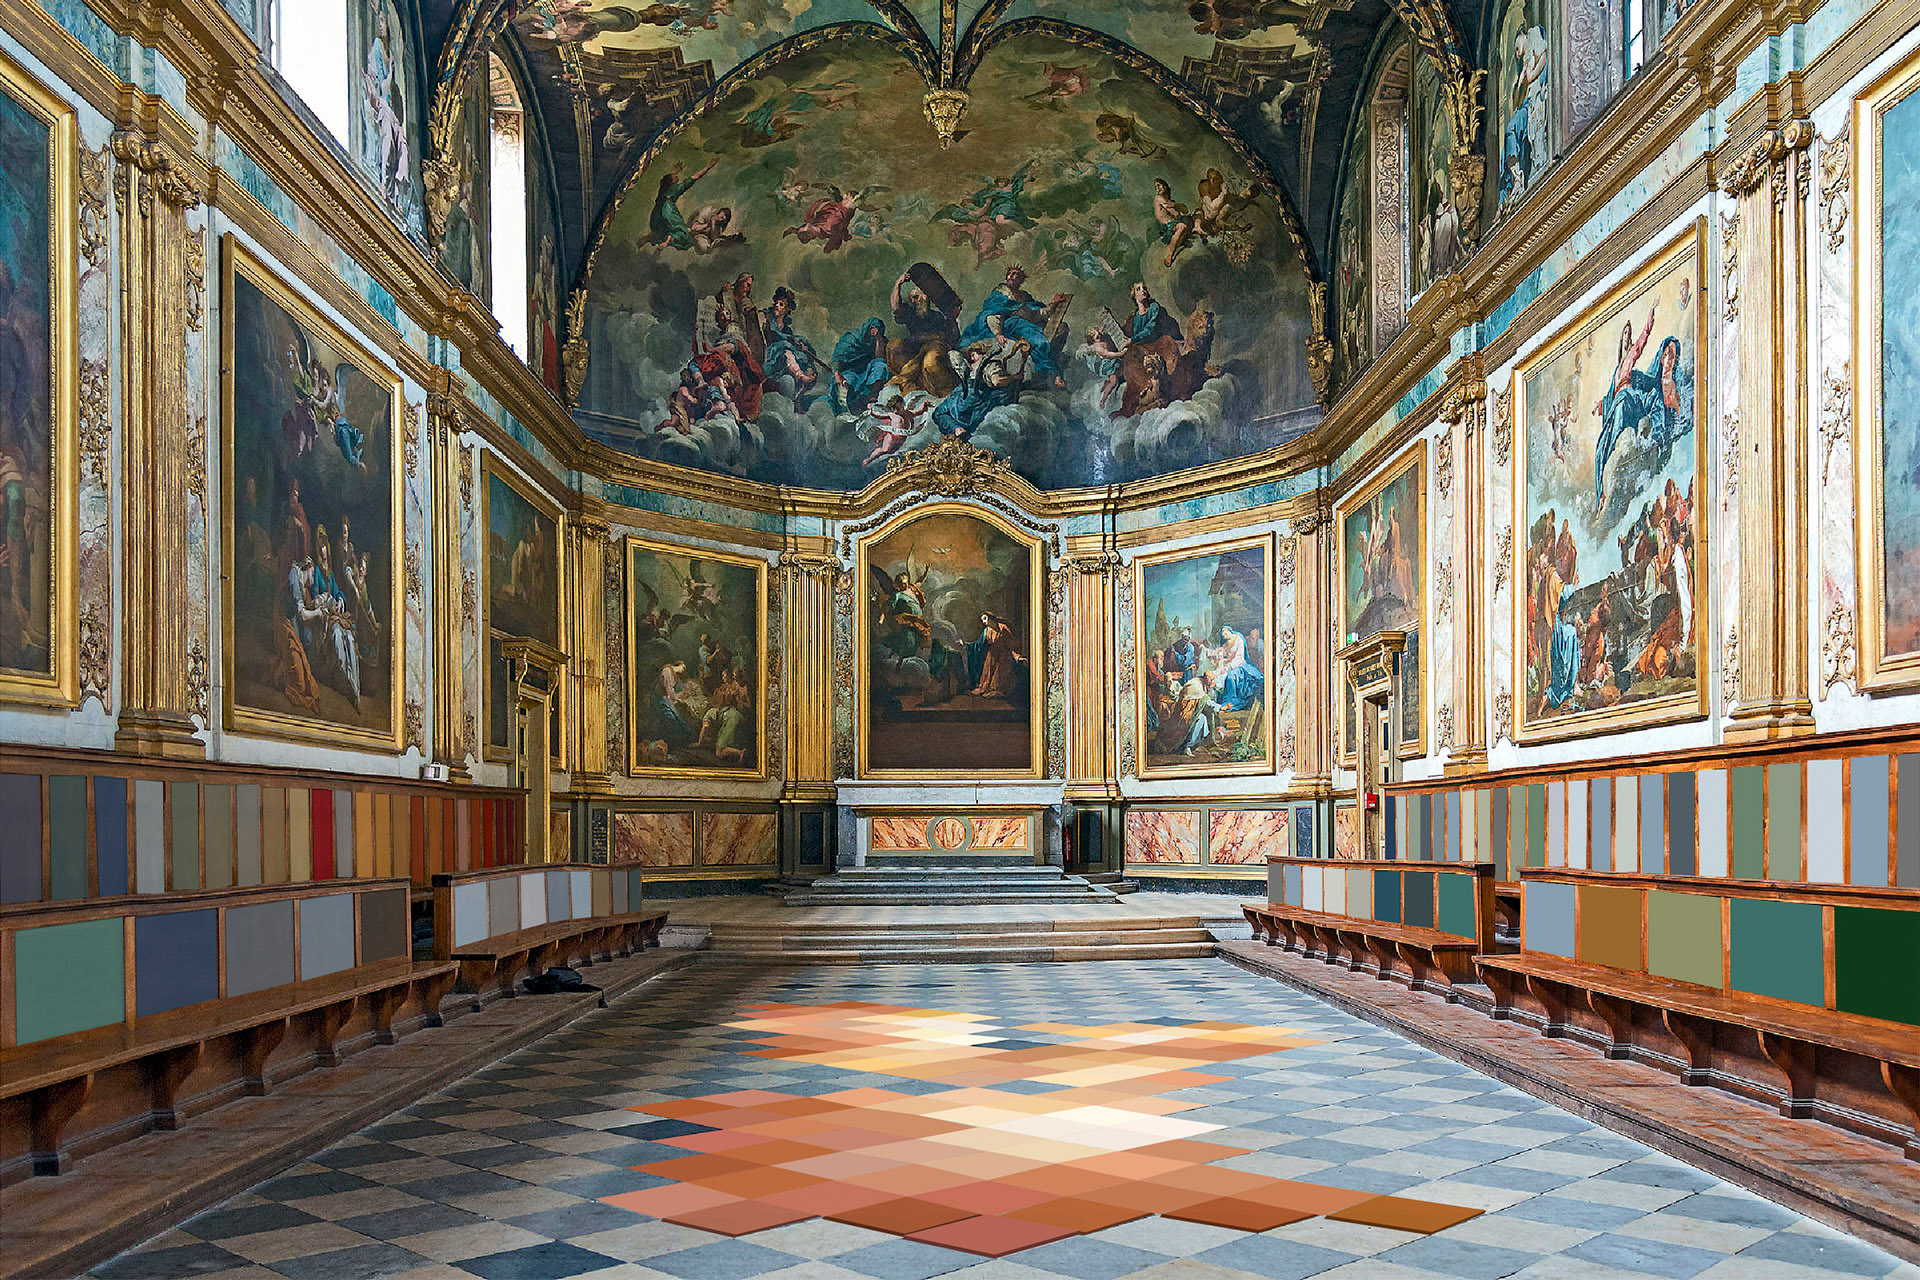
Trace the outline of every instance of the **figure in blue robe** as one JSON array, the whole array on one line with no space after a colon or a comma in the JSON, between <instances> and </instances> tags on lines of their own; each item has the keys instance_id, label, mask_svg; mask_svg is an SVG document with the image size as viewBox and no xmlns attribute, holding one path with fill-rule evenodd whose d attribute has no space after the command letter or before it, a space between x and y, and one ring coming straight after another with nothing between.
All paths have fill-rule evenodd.
<instances>
[{"instance_id":1,"label":"figure in blue robe","mask_svg":"<svg viewBox=\"0 0 1920 1280\"><path fill-rule=\"evenodd\" d=\"M1216 701L1229 711L1244 710L1258 703L1263 698L1265 675L1246 658L1245 637L1231 627L1222 627L1222 633L1228 657L1219 676L1215 694Z\"/></svg>"},{"instance_id":2,"label":"figure in blue robe","mask_svg":"<svg viewBox=\"0 0 1920 1280\"><path fill-rule=\"evenodd\" d=\"M1622 436L1629 432L1644 432L1645 447L1656 451L1663 459L1675 441L1693 429L1692 372L1681 365L1681 346L1676 336L1665 336L1657 351L1652 371L1632 368L1624 385L1608 392L1601 404L1601 425L1595 444L1595 501L1604 497L1606 465Z\"/></svg>"},{"instance_id":3,"label":"figure in blue robe","mask_svg":"<svg viewBox=\"0 0 1920 1280\"><path fill-rule=\"evenodd\" d=\"M1560 708L1577 690L1581 655L1579 635L1572 618L1572 592L1563 589L1558 618L1551 633L1549 679L1546 700L1553 708Z\"/></svg>"},{"instance_id":4,"label":"figure in blue robe","mask_svg":"<svg viewBox=\"0 0 1920 1280\"><path fill-rule=\"evenodd\" d=\"M333 424L333 432L335 441L347 463L352 467L363 468L364 433L357 428L343 415L337 415Z\"/></svg>"},{"instance_id":5,"label":"figure in blue robe","mask_svg":"<svg viewBox=\"0 0 1920 1280\"><path fill-rule=\"evenodd\" d=\"M834 348L833 363L836 377L829 393L836 414L860 413L871 403L892 376L884 357L886 343L885 323L876 317L868 320L863 326L842 336Z\"/></svg>"},{"instance_id":6,"label":"figure in blue robe","mask_svg":"<svg viewBox=\"0 0 1920 1280\"><path fill-rule=\"evenodd\" d=\"M963 348L979 343L996 343L999 338L1023 340L1029 344L1032 367L1049 386L1060 377L1060 369L1041 323L1046 308L1024 290L1025 273L1019 267L1009 268L1005 282L988 294L975 318L959 336Z\"/></svg>"},{"instance_id":7,"label":"figure in blue robe","mask_svg":"<svg viewBox=\"0 0 1920 1280\"><path fill-rule=\"evenodd\" d=\"M1009 380L1006 385L996 385L995 369L999 367L997 362L987 357L983 351L976 350L970 354L968 366L961 376L959 384L934 409L932 420L943 436L953 436L965 441L978 429L987 415L994 409L1018 402L1018 384Z\"/></svg>"}]
</instances>

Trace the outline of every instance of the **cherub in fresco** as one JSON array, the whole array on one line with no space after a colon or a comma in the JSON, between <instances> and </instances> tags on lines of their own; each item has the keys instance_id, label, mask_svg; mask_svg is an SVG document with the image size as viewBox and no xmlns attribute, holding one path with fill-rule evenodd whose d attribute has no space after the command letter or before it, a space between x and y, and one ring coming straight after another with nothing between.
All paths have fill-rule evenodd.
<instances>
[{"instance_id":1,"label":"cherub in fresco","mask_svg":"<svg viewBox=\"0 0 1920 1280\"><path fill-rule=\"evenodd\" d=\"M1041 73L1046 82L1041 88L1024 96L1023 100L1039 106L1054 108L1083 94L1092 86L1087 64L1065 68L1047 60L1042 64Z\"/></svg>"},{"instance_id":2,"label":"cherub in fresco","mask_svg":"<svg viewBox=\"0 0 1920 1280\"><path fill-rule=\"evenodd\" d=\"M635 15L640 23L664 28L674 37L685 38L700 30L716 30L719 16L729 15L731 0L710 0L705 6L657 3L638 10Z\"/></svg>"},{"instance_id":3,"label":"cherub in fresco","mask_svg":"<svg viewBox=\"0 0 1920 1280\"><path fill-rule=\"evenodd\" d=\"M1309 7L1290 3L1286 0L1191 0L1188 6L1189 17L1194 21L1196 33L1211 35L1224 41L1245 39L1268 27L1285 24L1305 25L1313 20L1313 10Z\"/></svg>"},{"instance_id":4,"label":"cherub in fresco","mask_svg":"<svg viewBox=\"0 0 1920 1280\"><path fill-rule=\"evenodd\" d=\"M817 184L826 193L809 204L801 223L783 229L782 237L793 236L803 244L820 241L822 252L831 254L846 244L853 234L855 217L863 203L875 195L889 191L889 186L871 184L850 195L833 183Z\"/></svg>"},{"instance_id":5,"label":"cherub in fresco","mask_svg":"<svg viewBox=\"0 0 1920 1280\"><path fill-rule=\"evenodd\" d=\"M871 466L897 452L920 426L927 413L934 407L934 401L923 392L911 397L896 397L870 405L866 411L875 428L875 446L862 462L863 467Z\"/></svg>"},{"instance_id":6,"label":"cherub in fresco","mask_svg":"<svg viewBox=\"0 0 1920 1280\"><path fill-rule=\"evenodd\" d=\"M1198 186L1199 205L1191 211L1173 198L1170 183L1164 178L1154 179L1153 219L1159 238L1169 246L1162 265L1170 268L1178 255L1188 245L1231 232L1247 230L1247 224L1235 217L1236 213L1252 204L1258 195L1258 187L1251 184L1243 191L1233 191L1218 168L1209 170Z\"/></svg>"},{"instance_id":7,"label":"cherub in fresco","mask_svg":"<svg viewBox=\"0 0 1920 1280\"><path fill-rule=\"evenodd\" d=\"M636 640L641 643L668 638L678 627L694 620L692 613L672 612L663 607L658 593L645 579L636 575L634 580L646 598L647 608L635 618Z\"/></svg>"},{"instance_id":8,"label":"cherub in fresco","mask_svg":"<svg viewBox=\"0 0 1920 1280\"><path fill-rule=\"evenodd\" d=\"M1164 147L1145 138L1140 123L1135 117L1104 109L1095 116L1094 135L1097 141L1115 146L1119 155L1134 155L1149 159L1164 153Z\"/></svg>"}]
</instances>

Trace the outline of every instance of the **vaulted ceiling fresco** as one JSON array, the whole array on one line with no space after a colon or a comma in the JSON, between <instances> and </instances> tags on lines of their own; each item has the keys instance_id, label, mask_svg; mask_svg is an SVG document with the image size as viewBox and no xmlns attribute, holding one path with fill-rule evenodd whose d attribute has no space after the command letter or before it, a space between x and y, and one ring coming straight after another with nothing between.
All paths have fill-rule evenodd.
<instances>
[{"instance_id":1,"label":"vaulted ceiling fresco","mask_svg":"<svg viewBox=\"0 0 1920 1280\"><path fill-rule=\"evenodd\" d=\"M1008 451L1023 474L1045 486L1112 482L1265 448L1312 424L1330 364L1307 347L1317 323L1312 289L1329 275L1341 148L1368 65L1385 33L1410 26L1435 61L1457 58L1482 19L1477 0L494 0L427 0L424 27L459 39L510 42L525 63L555 161L562 277L585 296L589 362L578 403L588 430L635 452L734 474L830 486L861 485L887 456L860 465L892 433L917 446L941 428L909 403L890 427L844 398L834 427L814 422L831 398L764 388L755 420L739 375L727 386L735 413L692 416L691 397L720 398L696 360L713 334L714 289L752 272L763 315L777 287L792 289L791 321L831 387L839 339L870 318L899 338L890 305L893 279L918 262L961 304L964 330L1012 262L1025 267L1037 325L1054 339L1019 389L1020 412L998 405L971 435ZM1125 412L1090 332L1114 314L1108 348L1128 342L1136 282L1186 331L1197 307L1212 312L1212 349L1193 372L1160 372ZM921 109L935 88L969 95L949 151ZM1141 401L1181 404L1188 426L1142 444ZM991 214L993 184L1018 176L1017 213ZM677 161L683 181L716 162L665 209L658 194ZM1173 265L1163 260L1172 222L1188 227ZM661 219L686 222L688 249L661 231ZM1165 178L1171 203L1155 204L1154 179ZM1045 313L1059 293L1074 295L1062 312Z\"/></svg>"}]
</instances>

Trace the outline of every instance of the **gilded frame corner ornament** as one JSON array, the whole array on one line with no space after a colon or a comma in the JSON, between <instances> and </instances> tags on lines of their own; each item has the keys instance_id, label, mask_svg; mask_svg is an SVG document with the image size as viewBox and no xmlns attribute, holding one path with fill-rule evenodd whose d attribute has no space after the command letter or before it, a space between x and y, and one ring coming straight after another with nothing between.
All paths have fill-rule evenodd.
<instances>
[{"instance_id":1,"label":"gilded frame corner ornament","mask_svg":"<svg viewBox=\"0 0 1920 1280\"><path fill-rule=\"evenodd\" d=\"M620 562L624 571L624 661L626 717L624 748L627 756L626 774L636 778L715 779L757 781L770 777L770 744L775 734L782 731L769 700L771 662L769 617L771 600L768 561L762 557L726 552L629 535L621 540ZM758 620L755 684L756 760L753 769L641 764L638 697L641 686L636 668L638 644L633 557L640 550L654 554L686 557L751 569L755 576L755 614Z\"/></svg>"},{"instance_id":2,"label":"gilded frame corner ornament","mask_svg":"<svg viewBox=\"0 0 1920 1280\"><path fill-rule=\"evenodd\" d=\"M235 280L241 278L355 362L362 373L384 385L389 415L389 617L395 620L388 652L388 728L384 731L368 730L238 705L235 660L233 591L222 591L221 618L222 721L226 731L252 733L276 739L356 746L396 755L404 752L405 628L397 624L406 616L403 574L405 495L402 452L404 389L402 376L365 344L329 319L229 231L221 236L220 377L220 446L223 459L235 454ZM220 495L222 528L235 528L234 467L220 467ZM235 539L223 538L221 573L230 584L235 574Z\"/></svg>"},{"instance_id":3,"label":"gilded frame corner ornament","mask_svg":"<svg viewBox=\"0 0 1920 1280\"><path fill-rule=\"evenodd\" d=\"M510 763L513 748L492 743L488 690L493 641L513 639L508 633L494 631L491 615L491 569L487 546L491 524L491 478L496 477L523 501L554 521L553 569L556 585L565 582L562 552L567 534L567 514L563 505L535 487L511 467L502 464L492 450L480 450L477 500L479 508L476 529L481 550L478 599L480 612L479 639L480 644L479 717L487 727L483 740L471 746L478 746L477 758L490 762ZM567 767L566 732L549 735L549 760L551 768L562 771ZM569 679L556 680L550 696L561 725L567 724ZM559 588L557 595L556 635L564 642L568 632L567 591Z\"/></svg>"},{"instance_id":4,"label":"gilded frame corner ornament","mask_svg":"<svg viewBox=\"0 0 1920 1280\"><path fill-rule=\"evenodd\" d=\"M0 51L0 91L47 127L48 164L49 440L48 660L45 670L0 667L0 702L68 708L80 703L78 588L79 411L78 270L80 222L78 173L80 148L76 108L4 53Z\"/></svg>"},{"instance_id":5,"label":"gilded frame corner ornament","mask_svg":"<svg viewBox=\"0 0 1920 1280\"><path fill-rule=\"evenodd\" d=\"M1709 260L1706 216L1687 219L1679 233L1653 245L1634 269L1591 304L1552 331L1551 336L1516 366L1513 377L1514 459L1512 546L1503 541L1502 568L1510 575L1515 597L1511 613L1511 720L1500 726L1516 745L1598 737L1622 731L1701 719L1709 714L1710 692L1708 640L1712 627L1711 593L1705 589L1705 558L1697 549L1712 546L1705 504L1696 498L1693 511L1696 555L1702 580L1695 588L1697 617L1694 628L1695 690L1602 710L1578 712L1545 724L1527 722L1526 619L1522 597L1528 589L1524 565L1529 444L1526 380L1532 370L1553 360L1624 309L1637 291L1691 253L1696 263L1692 286L1697 351L1703 356L1712 348L1705 283ZM1707 381L1696 372L1693 438L1696 494L1701 493L1713 466L1708 434L1701 429L1707 403Z\"/></svg>"},{"instance_id":6,"label":"gilded frame corner ornament","mask_svg":"<svg viewBox=\"0 0 1920 1280\"><path fill-rule=\"evenodd\" d=\"M855 755L852 775L864 780L928 781L933 780L1034 780L1046 776L1044 678L1044 658L1047 642L1047 617L1045 612L1046 560L1043 538L1023 528L997 508L964 501L944 501L911 507L892 516L860 537L854 572L847 576L852 608ZM871 580L870 553L874 544L920 519L940 515L962 515L983 521L1027 550L1029 561L1028 608L1034 652L1029 654L1029 766L1018 770L972 769L874 768L870 761L872 596L865 586Z\"/></svg>"},{"instance_id":7,"label":"gilded frame corner ornament","mask_svg":"<svg viewBox=\"0 0 1920 1280\"><path fill-rule=\"evenodd\" d=\"M1274 640L1276 609L1276 557L1274 533L1267 531L1253 535L1133 557L1131 583L1135 602L1130 631L1134 661L1130 666L1131 702L1136 727L1146 725L1146 695L1138 655L1147 652L1144 634L1145 573L1150 567L1254 548L1264 552L1262 626L1272 645L1265 676L1262 713L1269 733L1265 759L1237 764L1157 765L1147 763L1148 752L1139 749L1136 777L1143 781L1184 778L1205 778L1273 775L1277 768L1278 740L1274 733L1279 644Z\"/></svg>"}]
</instances>

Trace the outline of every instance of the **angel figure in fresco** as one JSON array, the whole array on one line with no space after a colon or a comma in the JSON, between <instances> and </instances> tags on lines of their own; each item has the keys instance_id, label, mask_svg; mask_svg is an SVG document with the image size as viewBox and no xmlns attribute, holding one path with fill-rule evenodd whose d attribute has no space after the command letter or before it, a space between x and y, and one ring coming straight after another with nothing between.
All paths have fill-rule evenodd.
<instances>
[{"instance_id":1,"label":"angel figure in fresco","mask_svg":"<svg viewBox=\"0 0 1920 1280\"><path fill-rule=\"evenodd\" d=\"M1024 96L1024 100L1039 106L1054 108L1083 94L1091 87L1091 78L1086 64L1066 68L1049 61L1042 64L1041 71L1045 84L1039 89Z\"/></svg>"},{"instance_id":2,"label":"angel figure in fresco","mask_svg":"<svg viewBox=\"0 0 1920 1280\"><path fill-rule=\"evenodd\" d=\"M663 607L659 594L647 581L635 574L634 580L647 602L647 608L637 615L635 621L637 643L667 639L679 627L694 620L692 613L670 611Z\"/></svg>"},{"instance_id":3,"label":"angel figure in fresco","mask_svg":"<svg viewBox=\"0 0 1920 1280\"><path fill-rule=\"evenodd\" d=\"M915 393L912 404L907 397L898 397L877 402L869 406L867 411L875 429L875 443L871 452L862 461L862 467L872 466L898 451L912 434L919 429L925 416L934 407L931 398L923 393Z\"/></svg>"},{"instance_id":4,"label":"angel figure in fresco","mask_svg":"<svg viewBox=\"0 0 1920 1280\"><path fill-rule=\"evenodd\" d=\"M1094 134L1097 141L1115 146L1117 154L1138 156L1144 159L1150 159L1164 153L1164 147L1145 138L1138 118L1109 110L1103 110L1095 115Z\"/></svg>"},{"instance_id":5,"label":"angel figure in fresco","mask_svg":"<svg viewBox=\"0 0 1920 1280\"><path fill-rule=\"evenodd\" d=\"M721 602L717 584L705 579L701 565L698 561L689 561L687 571L683 574L669 561L663 561L672 575L678 580L683 592L682 608L701 620L712 622Z\"/></svg>"},{"instance_id":6,"label":"angel figure in fresco","mask_svg":"<svg viewBox=\"0 0 1920 1280\"><path fill-rule=\"evenodd\" d=\"M1190 244L1231 232L1246 230L1246 224L1233 215L1255 202L1258 188L1250 184L1244 191L1234 192L1218 169L1210 169L1198 185L1199 206L1191 210L1174 199L1169 181L1163 177L1154 180L1153 219L1159 239L1168 246L1163 262L1164 267L1171 268L1180 252Z\"/></svg>"},{"instance_id":7,"label":"angel figure in fresco","mask_svg":"<svg viewBox=\"0 0 1920 1280\"><path fill-rule=\"evenodd\" d=\"M1543 30L1535 24L1515 32L1513 55L1515 73L1502 144L1499 202L1502 213L1518 202L1534 175L1548 157L1547 131L1548 45Z\"/></svg>"},{"instance_id":8,"label":"angel figure in fresco","mask_svg":"<svg viewBox=\"0 0 1920 1280\"><path fill-rule=\"evenodd\" d=\"M875 564L869 566L877 599L881 602L884 633L889 637L886 643L904 656L916 652L921 644L932 641L931 626L927 618L928 602L926 584L930 570L910 552L904 571L890 574Z\"/></svg>"},{"instance_id":9,"label":"angel figure in fresco","mask_svg":"<svg viewBox=\"0 0 1920 1280\"><path fill-rule=\"evenodd\" d=\"M679 201L699 180L712 172L719 161L716 157L690 176L683 177L683 166L677 160L659 181L649 223L648 244L698 252L693 232L679 206Z\"/></svg>"},{"instance_id":10,"label":"angel figure in fresco","mask_svg":"<svg viewBox=\"0 0 1920 1280\"><path fill-rule=\"evenodd\" d=\"M799 225L785 227L781 237L794 236L802 245L820 241L822 252L831 254L846 244L853 233L853 225L856 212L865 201L892 188L873 183L850 195L834 184L819 184L825 194L810 203Z\"/></svg>"},{"instance_id":11,"label":"angel figure in fresco","mask_svg":"<svg viewBox=\"0 0 1920 1280\"><path fill-rule=\"evenodd\" d=\"M376 176L390 201L401 205L409 194L410 168L405 126L401 118L401 90L391 47L392 38L388 6L378 2L374 7L374 33L369 41L361 78L363 109L361 156L364 167Z\"/></svg>"},{"instance_id":12,"label":"angel figure in fresco","mask_svg":"<svg viewBox=\"0 0 1920 1280\"><path fill-rule=\"evenodd\" d=\"M1282 0L1191 0L1187 7L1197 34L1210 35L1224 41L1245 39L1269 27L1285 24L1304 26L1312 22L1314 15L1312 8Z\"/></svg>"},{"instance_id":13,"label":"angel figure in fresco","mask_svg":"<svg viewBox=\"0 0 1920 1280\"><path fill-rule=\"evenodd\" d=\"M1634 342L1631 323L1624 328L1621 340L1621 364L1611 387L1594 410L1602 422L1595 444L1596 502L1603 513L1611 503L1611 480L1606 469L1610 458L1629 431L1637 435L1639 446L1664 461L1676 440L1693 429L1691 370L1681 368L1682 349L1679 339L1671 334L1664 336L1649 371L1634 366L1650 334L1654 316L1650 313L1647 327Z\"/></svg>"}]
</instances>

